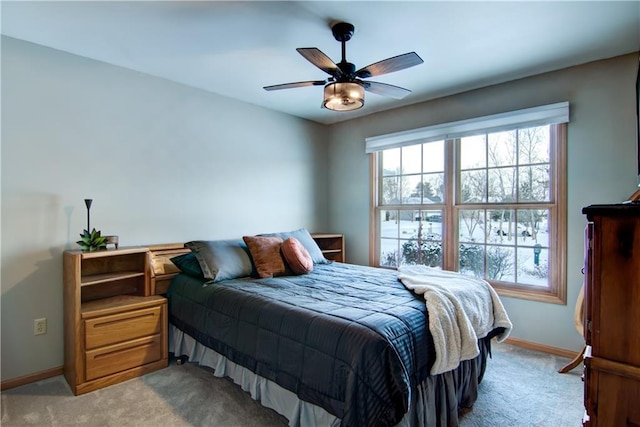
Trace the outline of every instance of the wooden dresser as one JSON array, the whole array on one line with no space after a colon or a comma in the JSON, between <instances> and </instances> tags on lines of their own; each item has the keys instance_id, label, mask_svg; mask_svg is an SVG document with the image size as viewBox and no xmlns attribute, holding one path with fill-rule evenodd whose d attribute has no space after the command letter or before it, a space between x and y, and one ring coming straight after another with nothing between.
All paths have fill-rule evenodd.
<instances>
[{"instance_id":1,"label":"wooden dresser","mask_svg":"<svg viewBox=\"0 0 640 427\"><path fill-rule=\"evenodd\" d=\"M619 427L640 427L640 204L621 204L616 205L593 205L582 209L588 220L586 232L585 321L584 332L586 343L584 378L585 384L585 409L584 426Z\"/></svg>"}]
</instances>

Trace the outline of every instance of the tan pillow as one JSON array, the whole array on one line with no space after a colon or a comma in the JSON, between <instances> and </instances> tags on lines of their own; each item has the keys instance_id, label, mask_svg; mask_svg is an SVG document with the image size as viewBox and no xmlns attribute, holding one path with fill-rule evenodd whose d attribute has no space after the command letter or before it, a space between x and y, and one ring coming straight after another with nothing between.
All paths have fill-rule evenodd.
<instances>
[{"instance_id":1,"label":"tan pillow","mask_svg":"<svg viewBox=\"0 0 640 427\"><path fill-rule=\"evenodd\" d=\"M176 255L174 254L167 255L153 254L151 263L153 271L156 276L165 274L176 273L180 272L180 269L169 259Z\"/></svg>"},{"instance_id":2,"label":"tan pillow","mask_svg":"<svg viewBox=\"0 0 640 427\"><path fill-rule=\"evenodd\" d=\"M307 250L300 241L293 237L291 237L282 242L282 254L286 262L293 272L294 273L300 275L310 273L313 269L313 259Z\"/></svg>"},{"instance_id":3,"label":"tan pillow","mask_svg":"<svg viewBox=\"0 0 640 427\"><path fill-rule=\"evenodd\" d=\"M282 238L278 237L248 236L243 236L243 239L247 246L251 255L255 267L259 277L264 278L278 276L286 275L286 266L281 253L281 247L283 242Z\"/></svg>"}]
</instances>

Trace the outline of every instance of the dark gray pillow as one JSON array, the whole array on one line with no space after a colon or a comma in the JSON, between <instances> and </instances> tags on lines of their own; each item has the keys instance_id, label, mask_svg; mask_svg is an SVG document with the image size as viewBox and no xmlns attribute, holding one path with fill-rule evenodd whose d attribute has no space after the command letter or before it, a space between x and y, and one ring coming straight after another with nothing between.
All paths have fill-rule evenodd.
<instances>
[{"instance_id":1,"label":"dark gray pillow","mask_svg":"<svg viewBox=\"0 0 640 427\"><path fill-rule=\"evenodd\" d=\"M276 236L282 238L284 242L288 237L293 237L301 243L309 253L315 265L316 264L327 264L331 262L325 258L320 248L310 234L305 228L302 228L297 230L286 232L263 234L260 236Z\"/></svg>"},{"instance_id":2,"label":"dark gray pillow","mask_svg":"<svg viewBox=\"0 0 640 427\"><path fill-rule=\"evenodd\" d=\"M247 246L242 239L234 239L230 240L202 241L192 241L185 244L195 255L202 270L205 279L215 282L242 277L246 277L251 275L253 269Z\"/></svg>"},{"instance_id":3,"label":"dark gray pillow","mask_svg":"<svg viewBox=\"0 0 640 427\"><path fill-rule=\"evenodd\" d=\"M184 254L171 258L171 261L184 273L194 277L200 278L204 278L204 275L198 260L193 252L188 253Z\"/></svg>"}]
</instances>

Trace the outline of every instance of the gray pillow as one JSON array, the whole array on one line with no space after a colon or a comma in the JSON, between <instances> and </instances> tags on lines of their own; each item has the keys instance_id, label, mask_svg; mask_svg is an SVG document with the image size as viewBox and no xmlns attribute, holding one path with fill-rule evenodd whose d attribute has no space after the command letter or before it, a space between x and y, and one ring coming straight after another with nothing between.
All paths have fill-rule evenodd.
<instances>
[{"instance_id":1,"label":"gray pillow","mask_svg":"<svg viewBox=\"0 0 640 427\"><path fill-rule=\"evenodd\" d=\"M247 246L242 239L234 239L230 240L202 241L192 241L185 244L195 255L202 270L205 279L215 282L242 277L246 277L252 274L253 269Z\"/></svg>"},{"instance_id":2,"label":"gray pillow","mask_svg":"<svg viewBox=\"0 0 640 427\"><path fill-rule=\"evenodd\" d=\"M263 236L276 236L282 238L284 242L288 237L293 237L301 243L309 253L315 265L316 264L327 264L331 262L325 258L320 248L310 234L304 227L300 229L288 232L284 232L265 234L260 235Z\"/></svg>"}]
</instances>

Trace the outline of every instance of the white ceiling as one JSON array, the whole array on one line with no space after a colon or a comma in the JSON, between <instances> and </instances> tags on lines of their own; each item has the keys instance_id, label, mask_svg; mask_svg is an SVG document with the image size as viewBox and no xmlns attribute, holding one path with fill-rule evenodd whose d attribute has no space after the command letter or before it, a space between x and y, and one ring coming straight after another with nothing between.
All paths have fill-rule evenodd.
<instances>
[{"instance_id":1,"label":"white ceiling","mask_svg":"<svg viewBox=\"0 0 640 427\"><path fill-rule=\"evenodd\" d=\"M2 34L163 78L275 110L327 124L472 89L640 50L640 1L492 2L423 1L403 2L390 1L254 2L187 1L81 1L61 2L1 1ZM322 87L309 87L267 92L262 86L306 80L322 80L328 76L296 52L296 47L317 47L337 63L341 58L340 44L331 35L330 22L348 21L356 26L354 37L347 44L347 59L359 68L386 58L413 51L422 57L425 64L370 79L407 88L413 92L401 101L366 93L365 108L354 112L340 113L321 109Z\"/></svg>"}]
</instances>

